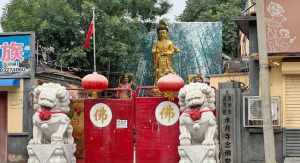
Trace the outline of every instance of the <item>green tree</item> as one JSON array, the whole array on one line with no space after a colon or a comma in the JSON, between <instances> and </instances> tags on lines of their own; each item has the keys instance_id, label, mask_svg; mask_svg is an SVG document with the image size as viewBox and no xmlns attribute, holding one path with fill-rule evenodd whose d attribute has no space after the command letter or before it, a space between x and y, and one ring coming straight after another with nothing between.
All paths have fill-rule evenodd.
<instances>
[{"instance_id":1,"label":"green tree","mask_svg":"<svg viewBox=\"0 0 300 163\"><path fill-rule=\"evenodd\" d=\"M92 69L93 59L93 49L83 49L85 37L85 32L88 28L92 17L92 7L96 7L95 23L96 21L96 45L97 67L97 71L106 71L109 63L111 71L134 71L137 60L141 56L139 46L147 31L144 24L155 19L156 16L164 15L171 6L166 0L12 0L6 7L1 22L3 28L5 32L22 31L35 31L41 48L48 49L54 49L51 53L51 60L57 65L62 65L66 67L70 66L85 69Z\"/></svg>"},{"instance_id":2,"label":"green tree","mask_svg":"<svg viewBox=\"0 0 300 163\"><path fill-rule=\"evenodd\" d=\"M178 16L181 21L222 21L223 25L222 37L223 39L223 52L231 56L236 56L238 47L237 48L238 42L238 30L237 26L233 20L236 17L240 16L242 10L243 4L242 0L187 0L185 9L182 15Z\"/></svg>"}]
</instances>

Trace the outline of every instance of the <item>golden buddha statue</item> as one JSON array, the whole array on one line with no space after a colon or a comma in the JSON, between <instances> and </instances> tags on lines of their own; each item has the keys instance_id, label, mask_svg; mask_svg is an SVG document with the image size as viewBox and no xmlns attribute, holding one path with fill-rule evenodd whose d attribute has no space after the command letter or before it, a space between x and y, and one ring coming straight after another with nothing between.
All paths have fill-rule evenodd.
<instances>
[{"instance_id":1,"label":"golden buddha statue","mask_svg":"<svg viewBox=\"0 0 300 163\"><path fill-rule=\"evenodd\" d=\"M168 27L166 23L162 19L159 23L159 27L157 29L158 39L154 44L152 49L153 59L155 78L155 84L159 78L169 73L175 73L172 67L172 58L174 54L180 51L172 42L173 41L169 40L168 33Z\"/></svg>"}]
</instances>

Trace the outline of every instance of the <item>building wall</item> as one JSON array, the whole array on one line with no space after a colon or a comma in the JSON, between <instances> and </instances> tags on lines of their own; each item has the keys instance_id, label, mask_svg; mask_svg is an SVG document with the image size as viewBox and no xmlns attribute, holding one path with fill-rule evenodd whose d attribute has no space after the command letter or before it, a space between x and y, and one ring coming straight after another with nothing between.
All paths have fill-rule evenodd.
<instances>
[{"instance_id":1,"label":"building wall","mask_svg":"<svg viewBox=\"0 0 300 163\"><path fill-rule=\"evenodd\" d=\"M270 70L270 90L271 96L276 96L280 97L281 109L281 127L285 128L287 126L286 122L289 117L287 110L287 105L286 96L287 96L285 92L289 90L286 90L291 88L286 88L286 79L289 77L293 76L294 78L298 78L298 76L300 80L300 67L299 69L300 62L278 62L281 64L276 66L273 65ZM299 120L297 119L299 122L299 126L295 126L293 127L300 128L300 117ZM298 97L295 97L300 99L300 95L300 94L298 95L293 95ZM299 101L299 106L300 104L300 100Z\"/></svg>"},{"instance_id":2,"label":"building wall","mask_svg":"<svg viewBox=\"0 0 300 163\"><path fill-rule=\"evenodd\" d=\"M20 86L18 87L2 87L1 89L2 91L6 91L8 92L7 97L8 95L7 104L7 125L8 133L19 133L23 132L23 96L24 84L23 79L20 79Z\"/></svg>"},{"instance_id":3,"label":"building wall","mask_svg":"<svg viewBox=\"0 0 300 163\"><path fill-rule=\"evenodd\" d=\"M300 101L300 94L298 93L300 90L299 85L300 87L299 79L300 81L300 71L299 66L300 62L282 62L281 64L282 84L282 91L283 107L284 105L283 112L283 127L286 128L291 128L300 129L300 117L299 113Z\"/></svg>"},{"instance_id":4,"label":"building wall","mask_svg":"<svg viewBox=\"0 0 300 163\"><path fill-rule=\"evenodd\" d=\"M7 92L7 141L7 159L8 163L22 163L26 162L27 157L27 153L26 146L31 135L31 127L29 128L27 123L32 120L32 116L31 107L26 103L30 103L30 99L29 92L31 88L30 79L24 79L20 79L20 83L19 87L1 87L0 90Z\"/></svg>"},{"instance_id":5,"label":"building wall","mask_svg":"<svg viewBox=\"0 0 300 163\"><path fill-rule=\"evenodd\" d=\"M235 81L244 83L247 86L249 86L249 80L248 73L225 73L227 74L222 74L214 75L210 76L210 85L218 89L219 82L220 83L225 83L223 82L233 81L233 80Z\"/></svg>"},{"instance_id":6,"label":"building wall","mask_svg":"<svg viewBox=\"0 0 300 163\"><path fill-rule=\"evenodd\" d=\"M299 68L300 62L299 58L286 61L282 62L278 66L272 67L271 72L271 96L281 96L281 116L282 120L281 122L281 126L283 130L283 153L284 161L290 157L300 157L299 151L300 149L300 139L298 139L300 135L300 109L299 111L300 103L300 70Z\"/></svg>"},{"instance_id":7,"label":"building wall","mask_svg":"<svg viewBox=\"0 0 300 163\"><path fill-rule=\"evenodd\" d=\"M270 73L271 97L272 96L279 96L281 101L281 117L282 121L281 125L283 128L287 127L287 121L290 116L289 116L291 113L287 111L288 103L286 98L287 94L285 93L292 89L285 86L288 84L286 80L287 78L291 78L291 76L296 79L299 78L300 80L300 70L299 68L300 62L282 62L281 61L280 66L272 67ZM295 126L293 127L300 128L300 118L298 119L293 119L294 122L295 120L299 121L299 126ZM300 99L300 94L298 95L296 94L292 96ZM300 100L299 102L295 101L294 105L298 104L298 102L300 106ZM297 89L296 82L295 85L296 87L293 89Z\"/></svg>"}]
</instances>

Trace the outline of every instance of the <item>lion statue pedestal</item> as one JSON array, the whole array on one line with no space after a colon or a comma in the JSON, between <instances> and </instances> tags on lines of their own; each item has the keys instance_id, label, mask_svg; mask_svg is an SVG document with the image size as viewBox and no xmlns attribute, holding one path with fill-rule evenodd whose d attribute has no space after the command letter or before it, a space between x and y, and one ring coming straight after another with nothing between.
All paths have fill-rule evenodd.
<instances>
[{"instance_id":1,"label":"lion statue pedestal","mask_svg":"<svg viewBox=\"0 0 300 163\"><path fill-rule=\"evenodd\" d=\"M29 156L28 163L76 163L76 160L73 154L75 152L76 148L74 144L61 144L63 145L55 144L31 144L27 146L28 154Z\"/></svg>"},{"instance_id":2,"label":"lion statue pedestal","mask_svg":"<svg viewBox=\"0 0 300 163\"><path fill-rule=\"evenodd\" d=\"M46 83L34 89L34 108L35 112L33 116L33 138L29 142L27 149L29 157L28 163L77 163L74 155L76 148L72 135L73 129L70 124L70 120L66 113L68 113L70 109L69 106L70 101L68 91L62 86L58 84L50 83Z\"/></svg>"},{"instance_id":3,"label":"lion statue pedestal","mask_svg":"<svg viewBox=\"0 0 300 163\"><path fill-rule=\"evenodd\" d=\"M179 163L219 163L219 146L216 116L215 107L215 96L214 89L206 84L197 82L186 85L178 93L180 109L182 113L179 119L180 129L180 134L179 138L180 142L180 146L178 148L180 159Z\"/></svg>"},{"instance_id":4,"label":"lion statue pedestal","mask_svg":"<svg viewBox=\"0 0 300 163\"><path fill-rule=\"evenodd\" d=\"M206 158L206 163L208 160L208 154L209 148L207 146L203 145L183 145L185 146L180 146L178 147L179 155L181 159L180 159L179 163L203 163L203 162ZM211 160L213 161L215 160ZM210 162L212 163L214 162Z\"/></svg>"}]
</instances>

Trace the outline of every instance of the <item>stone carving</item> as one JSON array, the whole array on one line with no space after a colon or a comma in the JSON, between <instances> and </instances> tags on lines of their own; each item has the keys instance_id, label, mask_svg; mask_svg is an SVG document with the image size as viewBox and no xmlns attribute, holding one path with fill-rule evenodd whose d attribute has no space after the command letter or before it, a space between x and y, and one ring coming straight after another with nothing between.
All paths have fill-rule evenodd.
<instances>
[{"instance_id":1,"label":"stone carving","mask_svg":"<svg viewBox=\"0 0 300 163\"><path fill-rule=\"evenodd\" d=\"M284 52L288 50L295 42L297 38L290 30L286 25L287 20L288 21L286 9L279 3L271 1L267 4L267 12L268 16L266 21L267 29L267 45L269 52L273 53L280 52Z\"/></svg>"},{"instance_id":2,"label":"stone carving","mask_svg":"<svg viewBox=\"0 0 300 163\"><path fill-rule=\"evenodd\" d=\"M62 86L58 84L52 83L46 83L39 86L33 91L34 97L34 108L35 112L33 116L33 138L29 141L29 145L27 147L29 156L28 163L41 163L45 162L56 163L75 163L76 161L74 156L75 148L74 140L72 136L73 129L70 123L70 118L66 114L70 111L69 105L70 101L68 91Z\"/></svg>"},{"instance_id":3,"label":"stone carving","mask_svg":"<svg viewBox=\"0 0 300 163\"><path fill-rule=\"evenodd\" d=\"M181 158L180 163L219 163L219 144L218 137L217 124L215 112L215 94L214 89L204 83L196 82L184 86L179 92L178 96L179 100L180 109L182 113L179 119L180 123L180 134L179 138L180 142L179 150L179 154Z\"/></svg>"}]
</instances>

